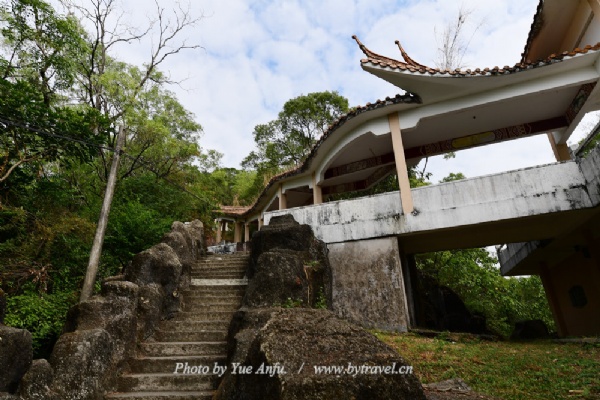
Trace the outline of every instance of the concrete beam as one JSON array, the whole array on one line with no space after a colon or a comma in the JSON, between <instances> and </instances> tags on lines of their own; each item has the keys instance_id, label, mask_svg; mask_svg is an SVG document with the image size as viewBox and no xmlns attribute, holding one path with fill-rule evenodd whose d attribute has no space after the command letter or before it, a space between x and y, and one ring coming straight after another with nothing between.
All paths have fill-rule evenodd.
<instances>
[{"instance_id":1,"label":"concrete beam","mask_svg":"<svg viewBox=\"0 0 600 400\"><path fill-rule=\"evenodd\" d=\"M388 165L377 170L367 178L363 180L325 187L322 188L322 194L327 195L345 193L356 191L362 191L368 189L395 170L395 165Z\"/></svg>"},{"instance_id":2,"label":"concrete beam","mask_svg":"<svg viewBox=\"0 0 600 400\"><path fill-rule=\"evenodd\" d=\"M335 167L330 168L325 171L324 178L328 179L357 172L376 167L395 163L394 153L392 152L386 154L364 159Z\"/></svg>"},{"instance_id":3,"label":"concrete beam","mask_svg":"<svg viewBox=\"0 0 600 400\"><path fill-rule=\"evenodd\" d=\"M564 116L545 120L537 121L527 124L518 125L470 135L459 138L442 141L412 148L406 149L405 154L406 159L410 159L428 156L433 156L459 150L481 146L534 135L563 128L568 126L568 121Z\"/></svg>"}]
</instances>

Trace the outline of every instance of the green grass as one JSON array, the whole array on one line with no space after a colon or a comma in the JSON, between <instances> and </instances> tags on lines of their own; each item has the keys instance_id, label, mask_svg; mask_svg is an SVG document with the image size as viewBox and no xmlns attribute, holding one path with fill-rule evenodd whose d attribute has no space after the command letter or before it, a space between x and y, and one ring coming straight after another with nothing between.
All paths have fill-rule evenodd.
<instances>
[{"instance_id":1,"label":"green grass","mask_svg":"<svg viewBox=\"0 0 600 400\"><path fill-rule=\"evenodd\" d=\"M445 334L443 338L432 339L410 334L397 334L378 331L374 333L379 339L394 347L405 360L414 367L415 373L424 384L459 377L469 384L474 391L508 400L586 399L600 399L600 344L560 344L550 341L539 341L526 343L481 341L469 335Z\"/></svg>"}]
</instances>

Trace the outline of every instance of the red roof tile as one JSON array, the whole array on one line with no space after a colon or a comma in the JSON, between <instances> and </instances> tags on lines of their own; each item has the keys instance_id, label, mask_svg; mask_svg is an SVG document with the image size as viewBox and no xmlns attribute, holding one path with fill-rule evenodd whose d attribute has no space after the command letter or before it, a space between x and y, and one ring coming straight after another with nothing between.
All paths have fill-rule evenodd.
<instances>
[{"instance_id":1,"label":"red roof tile","mask_svg":"<svg viewBox=\"0 0 600 400\"><path fill-rule=\"evenodd\" d=\"M465 70L458 69L452 70L428 67L418 63L411 59L397 41L396 42L399 46L404 62L380 55L370 50L355 36L353 36L360 48L368 58L360 60L362 64L370 63L385 68L406 71L412 73L435 75L449 75L458 77L477 76L484 76L510 74L558 62L567 57L571 57L591 51L595 51L600 50L600 42L593 46L589 45L582 49L577 48L570 52L564 52L560 54L553 54L545 59L534 62L524 62L518 63L511 67L510 66L487 68L482 69L478 68L474 70L469 69Z\"/></svg>"}]
</instances>

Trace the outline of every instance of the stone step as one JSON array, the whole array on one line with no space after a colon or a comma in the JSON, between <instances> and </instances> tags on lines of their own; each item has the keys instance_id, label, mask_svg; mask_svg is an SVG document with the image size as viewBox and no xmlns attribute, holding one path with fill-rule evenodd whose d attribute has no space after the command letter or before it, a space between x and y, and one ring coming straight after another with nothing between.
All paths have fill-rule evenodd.
<instances>
[{"instance_id":1,"label":"stone step","mask_svg":"<svg viewBox=\"0 0 600 400\"><path fill-rule=\"evenodd\" d=\"M183 331L169 330L157 330L154 334L155 339L160 342L210 342L225 341L227 336L227 330L203 330L197 331L187 330Z\"/></svg>"},{"instance_id":2,"label":"stone step","mask_svg":"<svg viewBox=\"0 0 600 400\"><path fill-rule=\"evenodd\" d=\"M198 261L193 264L196 265L244 265L249 264L250 260L247 256L246 258L240 257L216 257L214 258L206 258Z\"/></svg>"},{"instance_id":3,"label":"stone step","mask_svg":"<svg viewBox=\"0 0 600 400\"><path fill-rule=\"evenodd\" d=\"M162 322L159 328L166 331L171 330L197 331L202 330L226 330L229 328L230 322L229 320L181 320L177 321L171 320Z\"/></svg>"},{"instance_id":4,"label":"stone step","mask_svg":"<svg viewBox=\"0 0 600 400\"><path fill-rule=\"evenodd\" d=\"M139 356L146 357L164 357L179 356L220 355L222 356L226 354L227 350L227 343L224 341L218 341L216 342L145 342L139 344Z\"/></svg>"},{"instance_id":5,"label":"stone step","mask_svg":"<svg viewBox=\"0 0 600 400\"><path fill-rule=\"evenodd\" d=\"M207 295L201 295L195 296L189 295L184 298L183 301L186 304L237 304L241 303L243 297L240 295L234 295L227 296L219 295L221 296Z\"/></svg>"},{"instance_id":6,"label":"stone step","mask_svg":"<svg viewBox=\"0 0 600 400\"><path fill-rule=\"evenodd\" d=\"M190 287L192 291L195 288L211 289L212 288L224 288L223 290L239 289L243 289L247 286L248 282L246 279L200 279L192 278Z\"/></svg>"},{"instance_id":7,"label":"stone step","mask_svg":"<svg viewBox=\"0 0 600 400\"><path fill-rule=\"evenodd\" d=\"M139 374L148 373L173 373L176 369L178 363L183 363L187 362L190 365L207 365L212 366L216 363L219 365L225 365L227 356L219 354L201 356L197 355L189 356L184 356L180 355L176 356L146 357L132 358L128 360L129 368L130 373L135 373Z\"/></svg>"},{"instance_id":8,"label":"stone step","mask_svg":"<svg viewBox=\"0 0 600 400\"><path fill-rule=\"evenodd\" d=\"M191 275L196 275L201 274L206 275L235 274L245 274L247 270L246 268L241 269L235 269L231 268L225 269L200 268L191 270Z\"/></svg>"},{"instance_id":9,"label":"stone step","mask_svg":"<svg viewBox=\"0 0 600 400\"><path fill-rule=\"evenodd\" d=\"M209 272L211 273L194 273L189 276L193 279L243 279L245 275L245 273L215 273Z\"/></svg>"},{"instance_id":10,"label":"stone step","mask_svg":"<svg viewBox=\"0 0 600 400\"><path fill-rule=\"evenodd\" d=\"M197 311L193 312L187 311L180 311L170 320L177 321L183 321L206 320L212 321L219 320L219 321L226 320L230 320L235 312L235 310L228 311Z\"/></svg>"},{"instance_id":11,"label":"stone step","mask_svg":"<svg viewBox=\"0 0 600 400\"><path fill-rule=\"evenodd\" d=\"M185 298L191 297L212 296L219 296L223 297L232 296L243 296L245 292L245 286L226 287L220 286L193 286L193 289L183 291L182 294Z\"/></svg>"},{"instance_id":12,"label":"stone step","mask_svg":"<svg viewBox=\"0 0 600 400\"><path fill-rule=\"evenodd\" d=\"M152 391L144 392L122 393L117 392L108 394L105 397L106 400L120 399L143 400L209 400L213 398L214 391Z\"/></svg>"},{"instance_id":13,"label":"stone step","mask_svg":"<svg viewBox=\"0 0 600 400\"><path fill-rule=\"evenodd\" d=\"M154 373L152 374L123 374L117 381L117 392L132 392L155 391L209 391L214 389L215 376L208 374L192 374ZM190 368L193 365L189 364Z\"/></svg>"},{"instance_id":14,"label":"stone step","mask_svg":"<svg viewBox=\"0 0 600 400\"><path fill-rule=\"evenodd\" d=\"M235 311L240 308L240 302L238 301L229 304L225 303L218 303L216 304L212 303L208 303L201 301L194 301L192 302L186 302L182 309L183 312L197 312L202 313L207 312L230 311Z\"/></svg>"},{"instance_id":15,"label":"stone step","mask_svg":"<svg viewBox=\"0 0 600 400\"><path fill-rule=\"evenodd\" d=\"M192 274L197 273L202 273L206 272L217 273L244 273L247 271L247 267L243 266L239 267L220 267L207 266L205 267L196 267L191 269Z\"/></svg>"},{"instance_id":16,"label":"stone step","mask_svg":"<svg viewBox=\"0 0 600 400\"><path fill-rule=\"evenodd\" d=\"M202 265L226 266L230 266L232 265L236 266L241 265L248 265L249 263L249 259L244 259L238 258L240 259L222 260L201 260L194 263L193 266Z\"/></svg>"}]
</instances>

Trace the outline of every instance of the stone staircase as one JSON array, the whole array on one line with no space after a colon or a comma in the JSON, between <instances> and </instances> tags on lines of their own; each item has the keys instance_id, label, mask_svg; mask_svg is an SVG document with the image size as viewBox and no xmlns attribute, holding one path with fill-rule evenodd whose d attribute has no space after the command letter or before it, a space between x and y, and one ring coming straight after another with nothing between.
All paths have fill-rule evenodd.
<instances>
[{"instance_id":1,"label":"stone staircase","mask_svg":"<svg viewBox=\"0 0 600 400\"><path fill-rule=\"evenodd\" d=\"M163 321L153 336L144 342L138 344L137 354L129 361L129 370L118 379L116 392L105 395L106 400L115 399L157 400L161 399L200 400L212 398L217 378L212 372L215 364L222 366L226 363L226 341L227 331L233 312L239 308L246 284L243 278L247 268L248 255L210 255L200 260L192 270L192 284L189 290L183 293L184 308L171 320ZM202 366L210 368L208 374L194 373L194 369ZM187 365L188 373L183 373ZM174 373L179 366L179 374Z\"/></svg>"}]
</instances>

